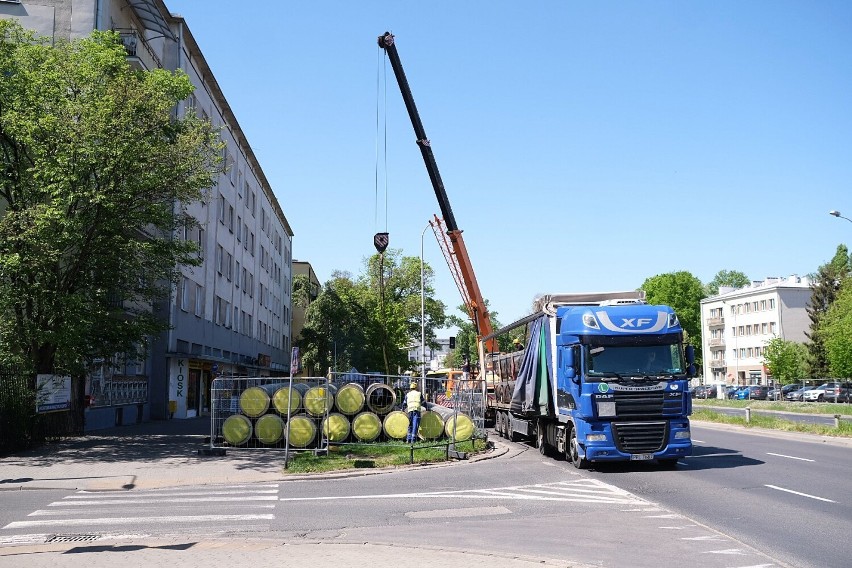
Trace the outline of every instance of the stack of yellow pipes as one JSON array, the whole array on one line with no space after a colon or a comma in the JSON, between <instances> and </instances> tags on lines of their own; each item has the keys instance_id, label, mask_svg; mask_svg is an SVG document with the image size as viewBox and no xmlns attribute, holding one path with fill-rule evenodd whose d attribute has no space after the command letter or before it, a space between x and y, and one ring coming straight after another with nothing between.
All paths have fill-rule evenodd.
<instances>
[{"instance_id":1,"label":"stack of yellow pipes","mask_svg":"<svg viewBox=\"0 0 852 568\"><path fill-rule=\"evenodd\" d=\"M365 389L359 383L348 383L338 387L328 383L310 384L298 381L291 385L285 382L245 388L239 396L239 413L228 416L222 423L221 434L227 444L233 446L281 447L286 444L295 449L307 448L320 439L341 443L351 439L358 442L372 442L382 440L405 440L410 423L408 415L399 408L397 392L391 387L379 382L371 384ZM422 412L417 436L423 440L435 440L444 436L461 441L472 437L474 429L473 422L467 415L430 404Z\"/></svg>"}]
</instances>

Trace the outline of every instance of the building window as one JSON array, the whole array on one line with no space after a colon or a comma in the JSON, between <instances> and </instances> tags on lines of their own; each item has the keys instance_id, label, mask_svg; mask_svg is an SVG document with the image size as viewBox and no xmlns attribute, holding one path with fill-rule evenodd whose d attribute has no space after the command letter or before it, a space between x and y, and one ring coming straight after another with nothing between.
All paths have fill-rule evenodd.
<instances>
[{"instance_id":1,"label":"building window","mask_svg":"<svg viewBox=\"0 0 852 568\"><path fill-rule=\"evenodd\" d=\"M194 284L184 277L181 281L180 300L180 306L181 310L188 312L192 303L191 292L194 291Z\"/></svg>"},{"instance_id":2,"label":"building window","mask_svg":"<svg viewBox=\"0 0 852 568\"><path fill-rule=\"evenodd\" d=\"M195 302L195 315L200 317L204 316L204 287L196 284L196 288L195 289L196 293Z\"/></svg>"},{"instance_id":3,"label":"building window","mask_svg":"<svg viewBox=\"0 0 852 568\"><path fill-rule=\"evenodd\" d=\"M196 234L198 248L198 252L199 258L203 260L205 256L205 246L204 248L205 240L205 233L204 228L198 226Z\"/></svg>"},{"instance_id":4,"label":"building window","mask_svg":"<svg viewBox=\"0 0 852 568\"><path fill-rule=\"evenodd\" d=\"M775 300L773 299L769 299L769 308L772 310L776 309L775 308Z\"/></svg>"}]
</instances>

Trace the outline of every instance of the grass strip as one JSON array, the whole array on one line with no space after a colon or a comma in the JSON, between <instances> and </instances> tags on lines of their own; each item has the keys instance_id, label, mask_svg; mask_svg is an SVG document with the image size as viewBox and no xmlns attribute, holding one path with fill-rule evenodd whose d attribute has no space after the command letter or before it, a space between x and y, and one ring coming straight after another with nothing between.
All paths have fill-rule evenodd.
<instances>
[{"instance_id":1,"label":"grass strip","mask_svg":"<svg viewBox=\"0 0 852 568\"><path fill-rule=\"evenodd\" d=\"M746 422L745 417L728 415L710 409L694 407L692 418L696 420L737 425L748 428L752 427L837 437L852 437L852 421L846 420L841 420L839 426L811 424L787 420L773 416L756 413L752 413L750 422Z\"/></svg>"},{"instance_id":2,"label":"grass strip","mask_svg":"<svg viewBox=\"0 0 852 568\"><path fill-rule=\"evenodd\" d=\"M315 455L313 451L304 451L292 453L288 460L288 467L284 472L289 474L318 473L365 468L380 468L411 464L412 445L404 442L385 442L387 443L351 444L331 445L327 455ZM414 443L414 463L431 463L447 461L447 441L438 443L431 441ZM455 448L457 452L478 453L486 449L487 443L486 439L477 438L456 443Z\"/></svg>"}]
</instances>

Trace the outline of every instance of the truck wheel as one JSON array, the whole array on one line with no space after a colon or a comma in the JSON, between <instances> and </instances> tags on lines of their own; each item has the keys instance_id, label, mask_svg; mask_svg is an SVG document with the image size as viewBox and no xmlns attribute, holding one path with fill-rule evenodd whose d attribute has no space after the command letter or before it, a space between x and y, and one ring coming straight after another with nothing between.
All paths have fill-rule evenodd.
<instances>
[{"instance_id":1,"label":"truck wheel","mask_svg":"<svg viewBox=\"0 0 852 568\"><path fill-rule=\"evenodd\" d=\"M546 426L540 421L537 426L536 435L536 445L539 451L542 456L547 456L549 452L548 447L546 440L545 430Z\"/></svg>"},{"instance_id":2,"label":"truck wheel","mask_svg":"<svg viewBox=\"0 0 852 568\"><path fill-rule=\"evenodd\" d=\"M584 457L580 458L580 450L576 435L576 430L572 427L570 435L568 451L568 457L574 467L581 470L589 468L589 461Z\"/></svg>"},{"instance_id":3,"label":"truck wheel","mask_svg":"<svg viewBox=\"0 0 852 568\"><path fill-rule=\"evenodd\" d=\"M506 429L508 438L513 442L519 442L523 440L523 436L515 431L512 427L511 418L507 412Z\"/></svg>"}]
</instances>

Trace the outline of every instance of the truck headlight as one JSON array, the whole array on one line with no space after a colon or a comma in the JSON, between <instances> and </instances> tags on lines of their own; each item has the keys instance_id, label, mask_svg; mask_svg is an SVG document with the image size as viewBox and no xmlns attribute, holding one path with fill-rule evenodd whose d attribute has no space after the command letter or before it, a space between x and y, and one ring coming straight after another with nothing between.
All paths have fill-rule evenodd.
<instances>
[{"instance_id":1,"label":"truck headlight","mask_svg":"<svg viewBox=\"0 0 852 568\"><path fill-rule=\"evenodd\" d=\"M675 439L689 439L690 437L690 431L688 430L681 430L675 432Z\"/></svg>"},{"instance_id":2,"label":"truck headlight","mask_svg":"<svg viewBox=\"0 0 852 568\"><path fill-rule=\"evenodd\" d=\"M615 401L597 401L597 413L599 417L616 417L616 405Z\"/></svg>"},{"instance_id":3,"label":"truck headlight","mask_svg":"<svg viewBox=\"0 0 852 568\"><path fill-rule=\"evenodd\" d=\"M586 437L586 442L601 442L606 441L606 434L588 434Z\"/></svg>"}]
</instances>

